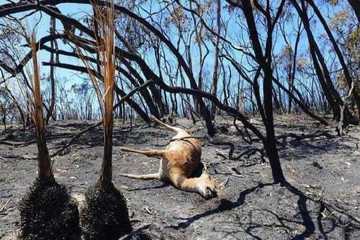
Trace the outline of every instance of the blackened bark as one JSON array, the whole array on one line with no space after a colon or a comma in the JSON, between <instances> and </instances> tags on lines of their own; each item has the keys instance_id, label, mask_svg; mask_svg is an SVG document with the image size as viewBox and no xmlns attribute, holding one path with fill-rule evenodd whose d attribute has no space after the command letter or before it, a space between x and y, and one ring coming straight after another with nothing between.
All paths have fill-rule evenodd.
<instances>
[{"instance_id":1,"label":"blackened bark","mask_svg":"<svg viewBox=\"0 0 360 240\"><path fill-rule=\"evenodd\" d=\"M157 107L155 106L154 101L149 93L147 89L143 88L145 89L140 90L139 92L144 99L145 102L147 107L148 107L151 114L157 117L160 117L160 114ZM138 75L136 71L134 75L133 72L130 74L125 70L121 68L117 68L118 71L123 74L126 78L130 80L130 81L134 86L135 87L139 87L141 83L142 85L144 82L139 75ZM137 79L133 78L135 77L140 77Z\"/></svg>"},{"instance_id":2,"label":"blackened bark","mask_svg":"<svg viewBox=\"0 0 360 240\"><path fill-rule=\"evenodd\" d=\"M360 24L360 1L358 0L348 0L349 4L351 5L354 10Z\"/></svg>"},{"instance_id":3,"label":"blackened bark","mask_svg":"<svg viewBox=\"0 0 360 240\"><path fill-rule=\"evenodd\" d=\"M242 0L241 5L247 24L249 31L249 35L252 45L255 54L256 60L261 67L263 71L264 75L263 86L263 97L264 113L262 116L266 131L266 136L263 140L264 147L270 163L274 183L285 183L286 181L282 170L277 148L276 143L274 127L273 116L273 97L272 93L273 85L271 61L272 35L273 27L270 21L271 19L267 17L268 37L265 52L265 56L264 56L260 42L259 37L257 30L253 13L253 9L250 1L246 0ZM258 106L259 108L262 106Z\"/></svg>"},{"instance_id":4,"label":"blackened bark","mask_svg":"<svg viewBox=\"0 0 360 240\"><path fill-rule=\"evenodd\" d=\"M305 31L306 31L309 44L310 48L310 54L311 54L315 70L323 91L328 102L333 112L334 119L339 120L340 118L340 112L342 104L342 100L339 94L335 88L332 82L329 71L326 65L325 60L316 42L311 30L309 18L306 11L306 7L303 0L301 2L301 8L296 0L291 0L291 2L297 11L304 25ZM345 119L352 119L349 115L350 113L347 109L344 113Z\"/></svg>"},{"instance_id":5,"label":"blackened bark","mask_svg":"<svg viewBox=\"0 0 360 240\"><path fill-rule=\"evenodd\" d=\"M38 177L41 178L48 178L53 176L52 171L51 162L46 142L45 134L44 130L36 129L38 153Z\"/></svg>"},{"instance_id":6,"label":"blackened bark","mask_svg":"<svg viewBox=\"0 0 360 240\"><path fill-rule=\"evenodd\" d=\"M144 89L144 94L146 94L146 99L144 96L145 101L149 107L150 112L155 116L160 119L162 116L159 110L160 109L164 109L164 104L162 101L161 94L159 90L154 86L149 86L149 89L151 93L151 95L149 94L147 89ZM138 81L140 85L145 83L143 82L145 82L137 71L131 65L127 60L122 61L126 67L129 71ZM150 96L152 95L153 97Z\"/></svg>"},{"instance_id":7,"label":"blackened bark","mask_svg":"<svg viewBox=\"0 0 360 240\"><path fill-rule=\"evenodd\" d=\"M351 87L353 79L352 78L344 58L342 53L329 27L326 22L319 9L313 1L314 0L307 0L307 2L311 5L323 26L327 34L335 52L338 57L340 63L343 70L344 75L349 91ZM359 94L355 91L353 93L355 101L356 106L357 104L358 110L358 116L360 119L360 98ZM360 1L357 1L357 4L360 5Z\"/></svg>"},{"instance_id":8,"label":"blackened bark","mask_svg":"<svg viewBox=\"0 0 360 240\"><path fill-rule=\"evenodd\" d=\"M54 17L59 19L66 25L70 25L74 27L87 34L93 38L95 37L93 32L85 26L79 22L73 19L61 14L59 11L47 6L54 6L60 3L65 3L70 1L56 0L44 0L37 3L30 3L22 4L14 6L14 4L5 4L1 6L0 11L0 17L6 15L27 11L33 9L37 9L41 10ZM145 19L133 12L124 7L119 5L115 5L115 10L120 12L128 16L141 24L151 32L163 42L175 56L178 60L179 64L184 70L188 78L193 89L198 89L197 84L193 75L192 71L181 54L166 36L162 33ZM213 122L211 120L211 115L209 110L201 97L196 97L198 103L200 108L200 113L206 124L209 136L213 136L216 132ZM90 4L92 2L88 0L77 0L75 1L71 0L72 3L86 4ZM106 1L98 1L97 3L100 5L106 5Z\"/></svg>"},{"instance_id":9,"label":"blackened bark","mask_svg":"<svg viewBox=\"0 0 360 240\"><path fill-rule=\"evenodd\" d=\"M104 148L103 159L101 169L101 174L99 179L99 183L104 187L111 186L112 182L112 148L113 144L112 139L112 129L113 121L111 117L111 120L106 120L110 122L107 123L112 125L110 126L104 126ZM104 121L106 121L105 118Z\"/></svg>"}]
</instances>

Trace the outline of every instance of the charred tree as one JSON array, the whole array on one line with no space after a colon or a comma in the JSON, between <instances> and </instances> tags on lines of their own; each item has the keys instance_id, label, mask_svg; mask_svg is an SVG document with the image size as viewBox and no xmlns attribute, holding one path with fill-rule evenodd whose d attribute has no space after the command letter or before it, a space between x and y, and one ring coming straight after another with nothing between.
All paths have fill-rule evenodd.
<instances>
[{"instance_id":1,"label":"charred tree","mask_svg":"<svg viewBox=\"0 0 360 240\"><path fill-rule=\"evenodd\" d=\"M319 9L313 1L314 0L306 0L311 6L314 10L315 13L319 19L327 34L335 52L338 58L343 71L344 77L346 81L349 91L351 88L353 80L351 76L350 72L348 68L342 52L341 51L329 27L321 13ZM360 97L357 91L353 92L355 103L358 109L358 117L360 120ZM359 1L357 4L359 5Z\"/></svg>"},{"instance_id":2,"label":"charred tree","mask_svg":"<svg viewBox=\"0 0 360 240\"><path fill-rule=\"evenodd\" d=\"M264 55L260 42L258 33L253 13L253 8L249 0L241 0L241 7L244 14L249 31L249 35L255 55L256 59L264 74L263 87L263 106L258 105L258 109L263 107L263 112L262 119L264 123L266 131L266 135L263 141L264 147L269 160L272 171L273 181L276 183L282 183L286 182L281 166L277 148L274 128L273 109L273 78L272 80L273 72L271 62L272 34L274 25L271 20L270 13L267 13L267 29L268 33L266 47ZM285 4L283 0L281 4Z\"/></svg>"},{"instance_id":3,"label":"charred tree","mask_svg":"<svg viewBox=\"0 0 360 240\"><path fill-rule=\"evenodd\" d=\"M334 119L338 121L340 120L341 110L341 106L343 106L343 102L331 79L330 73L324 58L314 37L310 27L310 23L305 4L304 0L301 1L301 8L297 1L291 0L292 3L299 15L304 25L305 31L306 31L310 48L310 54L311 54L315 70L325 96L333 112ZM357 121L352 115L347 106L345 106L344 115L344 124L346 125L350 123L357 123Z\"/></svg>"},{"instance_id":4,"label":"charred tree","mask_svg":"<svg viewBox=\"0 0 360 240\"><path fill-rule=\"evenodd\" d=\"M84 240L98 240L103 239L116 240L128 233L131 232L132 228L130 223L126 200L119 190L115 188L112 182L112 151L113 143L112 139L113 127L113 109L116 65L115 64L115 50L114 5L110 0L107 6L101 6L94 4L94 8L97 16L94 20L98 22L98 27L97 48L99 52L99 57L102 64L100 68L102 76L104 80L103 106L104 146L103 159L99 178L94 186L91 186L85 194L86 202L81 215ZM94 74L89 69L89 75ZM91 78L95 77L92 75Z\"/></svg>"},{"instance_id":5,"label":"charred tree","mask_svg":"<svg viewBox=\"0 0 360 240\"><path fill-rule=\"evenodd\" d=\"M40 73L37 59L35 35L33 34L31 41L33 68L33 95L32 104L33 102L32 116L36 131L36 139L38 151L38 177L30 188L30 191L24 196L19 205L20 215L21 237L25 239L39 239L43 240L50 239L80 239L79 215L77 204L69 195L65 186L56 183L52 170L51 162L48 149L46 144L45 123L43 113L43 106L40 88ZM51 218L51 224L48 223Z\"/></svg>"},{"instance_id":6,"label":"charred tree","mask_svg":"<svg viewBox=\"0 0 360 240\"><path fill-rule=\"evenodd\" d=\"M215 48L214 65L214 69L212 79L211 89L211 93L215 96L217 96L218 88L218 80L220 75L219 72L219 67L220 43L220 38L219 36L221 32L221 2L222 1L218 0L216 2L217 7L216 8L216 18L217 36L215 36L216 40L215 41ZM211 114L213 119L215 118L216 112L216 106L212 103L211 110Z\"/></svg>"},{"instance_id":7,"label":"charred tree","mask_svg":"<svg viewBox=\"0 0 360 240\"><path fill-rule=\"evenodd\" d=\"M50 67L50 73L49 79L50 77L51 93L49 110L47 113L46 119L46 123L47 125L50 119L51 118L56 119L55 105L56 103L56 95L55 76L55 68L52 64ZM51 17L50 20L50 35L54 35L55 34L56 24L56 19L53 17ZM53 52L51 52L50 55L50 63L54 63L55 57ZM57 40L50 41L51 49L54 49L56 44L55 41Z\"/></svg>"}]
</instances>

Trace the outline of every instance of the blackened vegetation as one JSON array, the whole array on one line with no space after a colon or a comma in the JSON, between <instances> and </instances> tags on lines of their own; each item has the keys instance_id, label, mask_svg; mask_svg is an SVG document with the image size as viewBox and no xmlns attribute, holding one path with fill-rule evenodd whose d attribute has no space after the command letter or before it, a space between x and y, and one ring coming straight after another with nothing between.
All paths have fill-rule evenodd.
<instances>
[{"instance_id":1,"label":"blackened vegetation","mask_svg":"<svg viewBox=\"0 0 360 240\"><path fill-rule=\"evenodd\" d=\"M129 220L129 216L127 208L126 200L122 194L112 184L107 187L101 187L97 184L88 189L85 195L86 199L86 203L83 210L81 212L81 219L83 235L85 240L99 240L103 239L112 240L116 240L120 237L131 232L132 228Z\"/></svg>"},{"instance_id":2,"label":"blackened vegetation","mask_svg":"<svg viewBox=\"0 0 360 240\"><path fill-rule=\"evenodd\" d=\"M182 192L168 185L163 185L158 181L138 181L120 177L116 174L121 170L126 171L135 168L142 172L146 170L158 168L158 163L154 161L146 162L142 155L135 159L132 155L117 156L114 160L114 185L118 187L122 185L129 187L128 191L122 190L127 199L133 232L118 239L145 239L138 234L146 233L153 239L186 239L200 237L204 239L224 239L228 238L241 239L323 239L360 239L358 184L359 161L357 128L352 128L350 134L340 138L331 127L321 130L307 122L300 122L290 128L277 116L276 130L280 133L276 139L281 147L279 150L286 175L294 188L286 185L272 184L271 173L268 168L268 162L262 163L260 154L244 155L246 151L261 144L258 139L253 138L254 143L248 146L244 140L238 137L236 128L230 127L232 119L217 124L228 128L230 132L220 135L216 140L232 143L234 147L233 158L227 157L230 145L223 146L204 140L203 160L207 161L210 173L221 183L225 182L224 196L206 201L196 194ZM103 132L99 129L89 132L73 143L70 151L56 159L54 171L58 177L58 168L69 170L61 175L61 182L69 186L75 194L84 194L87 188L86 182L97 177L100 166L99 160L103 153ZM36 156L36 142L29 146L9 148L9 145L0 145L0 155L6 160L0 160L7 164L1 169L0 192L0 210L3 202L11 199L8 205L0 215L0 232L8 232L15 229L18 214L12 206L11 200L23 195L23 186L34 178L28 175L22 176L24 170L30 172L35 162L21 159L22 155L31 153ZM166 144L170 133L157 127L145 127L140 125L132 128L130 132L125 133L126 126L114 128L114 153L119 153L119 147L125 145L136 145L143 148L155 145L159 147ZM73 134L87 128L87 125L57 122L47 127L53 136L48 142L50 154L72 139ZM27 141L27 136L21 135L20 128L13 133L17 142ZM179 124L188 128L193 125L191 121L178 119ZM206 130L199 128L195 136L204 136ZM222 152L226 158L216 156L217 152ZM314 167L314 160L323 168ZM9 184L15 187L7 190ZM99 142L97 146L93 144Z\"/></svg>"},{"instance_id":3,"label":"blackened vegetation","mask_svg":"<svg viewBox=\"0 0 360 240\"><path fill-rule=\"evenodd\" d=\"M40 74L39 68L37 60L35 34L33 33L31 39L28 39L31 44L32 50L33 70L33 81L34 89L32 93L34 97L29 101L33 101L33 107L31 112L36 129L36 138L38 154L37 160L38 164L38 176L35 181L28 194L21 200L19 208L21 218L20 221L22 238L27 240L58 239L66 240L79 239L80 235L79 220L79 215L76 202L71 199L65 187L56 183L53 173L51 161L46 141L45 132L45 126L43 116Z\"/></svg>"},{"instance_id":4,"label":"blackened vegetation","mask_svg":"<svg viewBox=\"0 0 360 240\"><path fill-rule=\"evenodd\" d=\"M132 231L126 201L122 194L114 186L112 182L112 160L113 138L113 118L114 88L115 84L114 39L115 30L114 23L114 8L113 1L108 1L109 6L104 8L95 4L93 5L95 30L94 34L99 36L96 42L98 48L103 50L98 51L100 62L104 63L102 67L98 67L102 75L105 90L102 94L96 82L94 72L84 58L82 58L88 70L89 76L93 81L93 85L97 90L98 97L102 96L103 102L101 103L104 131L104 146L103 159L101 167L100 176L96 184L88 189L85 195L86 200L85 207L81 214L83 229L83 233L85 240L100 240L104 239L115 240Z\"/></svg>"},{"instance_id":5,"label":"blackened vegetation","mask_svg":"<svg viewBox=\"0 0 360 240\"><path fill-rule=\"evenodd\" d=\"M71 240L80 239L79 214L77 204L69 195L65 186L58 184L53 177L48 178L37 178L34 182L29 191L19 203L19 207L21 220L21 238L27 240L47 240L51 239L56 240Z\"/></svg>"},{"instance_id":6,"label":"blackened vegetation","mask_svg":"<svg viewBox=\"0 0 360 240\"><path fill-rule=\"evenodd\" d=\"M202 231L201 238L208 239L230 238L229 234L237 234L236 239L244 232L252 239L279 239L269 233L287 234L295 239L313 238L318 239L359 239L360 220L344 213L358 211L359 175L359 139L353 142L345 141L351 125L359 125L360 111L359 63L360 21L360 0L335 1L291 0L271 1L221 0L213 1L157 1L159 11L153 12L147 1L117 1L114 5L112 0L60 0L8 1L0 3L0 118L6 131L10 122L22 122L25 133L32 124L36 127L36 141L14 143L11 134L0 140L0 145L7 145L10 154L15 146L15 156L1 151L0 164L11 165L0 178L0 185L8 186L21 160L25 159L32 144L36 142L38 149L38 179L21 203L21 223L23 239L68 239L64 232L78 227L78 223L62 216L60 209L69 214L76 210L65 189L54 181L52 156L61 158L72 151L71 146L80 136L104 123L104 147L99 182L88 190L86 207L83 213L84 232L88 239L115 239L131 230L125 200L112 183L112 151L114 138L119 146L123 143L113 135L113 115L123 120L123 125L130 119L130 130L138 116L150 124L149 113L161 118L168 116L192 118L193 124L201 118L210 140L208 144L230 147L227 155L207 145L205 160L213 165L214 175L225 176L233 198L226 197L213 209L194 214L204 203L194 198L196 205L186 212L185 202L178 198L159 205L159 196L154 194L142 195L147 199L155 198L151 204L172 217L159 221L162 226L175 216L184 215L188 220L175 229L183 230L191 226L199 236L198 224L220 227L214 222L204 224L198 219L218 215L224 219L223 237L205 236L213 231L207 229ZM76 119L97 120L101 112L103 120L81 132L60 149L50 155L46 143L55 139L46 137L48 121ZM94 139L93 131L85 146L76 151L84 159L62 159L83 162L72 179L82 179L72 186L81 188L86 179L83 171L95 172L87 158L78 152L83 151L97 159L93 153L103 138ZM303 129L289 129L301 119L300 112L305 113L318 122L316 133L303 134ZM35 15L40 16L35 28L47 26L46 19L50 20L50 31L38 31L39 41L27 39L29 27L22 24ZM133 193L126 193L130 207L144 205L139 196L143 190L162 191L164 187L151 184L131 189L138 194L131 199ZM220 135L230 135L232 128L220 127L219 122L221 115L232 117L237 132L222 142L215 140ZM76 77L70 90L66 74L59 74L59 68L90 75L88 83ZM63 12L62 4L76 4L83 13L81 6L92 5L94 14L78 15L76 7ZM40 71L36 56L38 51L49 55L50 59L42 63L49 72ZM254 181L270 182L267 169L271 170L272 183L281 183L272 188L263 184L249 189ZM153 225L156 214L147 207L145 213L135 211ZM5 203L0 195L0 216L9 209L12 201L10 194ZM264 203L265 209L244 209L250 205L249 197L260 199L254 206ZM277 116L287 117L284 113L290 114L285 129L278 128ZM154 145L152 137L138 134L141 144ZM342 199L346 212L325 199ZM336 129L340 138L322 131L326 126ZM32 59L34 71L31 78L25 69ZM59 208L55 215L52 203L66 199ZM120 133L121 139L130 140L135 136ZM321 189L313 197L307 193L312 189ZM48 88L42 88L40 83L49 78ZM15 180L28 183L30 178L23 176ZM54 171L71 174L55 165ZM69 58L84 61L82 65L75 64ZM301 191L291 187L288 183L307 189ZM271 217L277 218L270 224L264 221ZM164 192L164 199L170 199L168 193L170 188ZM119 168L123 169L129 162L123 161ZM131 164L131 168L148 166ZM99 107L95 102L95 92L99 101ZM228 221L236 213L238 219ZM283 198L283 206L276 197ZM261 217L253 217L261 210ZM259 229L265 232L260 238ZM115 181L125 181L117 178L115 171ZM339 237L339 227L344 234ZM248 223L243 221L248 214ZM7 224L1 221L1 228ZM237 127L236 121L243 123ZM293 215L294 205L297 213Z\"/></svg>"}]
</instances>

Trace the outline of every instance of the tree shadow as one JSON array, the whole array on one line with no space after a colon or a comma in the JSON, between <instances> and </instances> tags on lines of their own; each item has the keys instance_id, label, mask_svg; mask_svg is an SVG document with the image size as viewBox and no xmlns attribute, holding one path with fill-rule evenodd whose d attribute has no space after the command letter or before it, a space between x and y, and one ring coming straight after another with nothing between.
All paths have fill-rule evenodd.
<instances>
[{"instance_id":1,"label":"tree shadow","mask_svg":"<svg viewBox=\"0 0 360 240\"><path fill-rule=\"evenodd\" d=\"M210 216L214 214L220 213L227 210L231 210L240 206L245 203L246 196L255 191L265 186L269 186L273 184L271 183L260 183L254 187L245 190L240 193L238 198L237 201L233 202L226 199L221 199L219 205L215 208L207 211L203 213L198 214L188 218L176 218L184 221L180 223L176 226L172 226L172 228L179 229L183 229L188 227L193 223L198 220L205 217Z\"/></svg>"},{"instance_id":2,"label":"tree shadow","mask_svg":"<svg viewBox=\"0 0 360 240\"><path fill-rule=\"evenodd\" d=\"M354 149L346 143L348 141L338 141L342 139L341 138L327 130L318 130L314 132L306 134L301 134L289 133L276 136L279 151L286 156L288 152L287 151L290 147L296 154L291 155L293 160L306 158L310 155L320 155L324 153L328 153L332 151L342 150L342 151L346 150L350 151ZM354 141L357 140L349 136L345 137L350 141Z\"/></svg>"},{"instance_id":3,"label":"tree shadow","mask_svg":"<svg viewBox=\"0 0 360 240\"><path fill-rule=\"evenodd\" d=\"M244 233L255 239L263 239L255 233L259 228L263 233L267 228L274 232L274 229L282 229L289 234L288 239L297 240L306 239L310 237L319 237L326 240L332 238L328 235L335 231L342 232L345 240L350 239L353 233L360 234L360 222L357 222L356 217L352 217L349 213L337 212L341 215L346 215L348 220L344 224L337 215L335 209L329 210L330 206L321 200L313 199L297 188L289 183L283 183L280 187L287 190L289 194L294 195L297 199L296 201L297 211L295 215L286 215L287 211L283 208L283 213L277 213L272 209L261 208L249 211L250 221L247 222L239 218L236 222L227 221L220 222L218 226L227 226L227 229L218 230L218 232L234 235ZM272 186L272 183L261 183L251 188L242 191L236 201L230 201L226 199L221 199L217 207L196 215L186 218L176 218L183 221L175 226L170 227L178 230L187 228L200 219L229 210L233 210L242 206L245 202L247 196L266 186ZM252 216L253 211L260 211L262 216L270 214L273 218L269 217L265 219L264 218L257 218ZM314 204L314 207L310 210L309 203ZM277 219L270 223L263 223L273 219ZM325 215L326 210L331 212Z\"/></svg>"},{"instance_id":4,"label":"tree shadow","mask_svg":"<svg viewBox=\"0 0 360 240\"><path fill-rule=\"evenodd\" d=\"M298 197L297 205L299 210L299 214L301 215L302 220L302 224L305 228L303 232L299 234L292 238L293 240L297 240L304 239L307 237L311 236L315 231L315 225L309 212L307 205L308 198L305 194L295 187L293 186L289 183L285 183L284 185L287 189L289 191L295 195L299 196Z\"/></svg>"},{"instance_id":5,"label":"tree shadow","mask_svg":"<svg viewBox=\"0 0 360 240\"><path fill-rule=\"evenodd\" d=\"M339 137L330 130L326 129L321 129L311 132L303 133L296 127L293 132L288 132L284 134L280 134L276 136L277 145L280 156L286 159L299 160L307 159L311 156L317 156L326 153L330 153L339 151L353 151L359 140L350 136ZM227 138L224 139L220 138L220 140L210 142L210 144L224 147L220 147L220 151L217 151L216 154L226 160L232 160L245 162L242 167L249 167L265 162L263 146L253 143L249 145L240 143ZM350 142L354 142L354 147L348 144ZM228 152L223 151L228 149Z\"/></svg>"}]
</instances>

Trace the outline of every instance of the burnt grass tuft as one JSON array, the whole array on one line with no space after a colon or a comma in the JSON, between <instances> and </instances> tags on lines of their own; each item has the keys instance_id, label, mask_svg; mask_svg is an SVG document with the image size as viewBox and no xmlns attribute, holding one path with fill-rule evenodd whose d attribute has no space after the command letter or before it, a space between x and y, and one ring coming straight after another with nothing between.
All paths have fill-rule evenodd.
<instances>
[{"instance_id":1,"label":"burnt grass tuft","mask_svg":"<svg viewBox=\"0 0 360 240\"><path fill-rule=\"evenodd\" d=\"M20 217L21 239L28 240L47 240L51 239L56 240L71 240L80 239L79 213L76 201L71 198L67 191L66 187L57 183L53 177L42 179L37 178L34 182L29 191L22 199L19 204Z\"/></svg>"},{"instance_id":2,"label":"burnt grass tuft","mask_svg":"<svg viewBox=\"0 0 360 240\"><path fill-rule=\"evenodd\" d=\"M97 184L89 188L85 194L85 204L80 214L83 236L85 240L100 240L104 239L109 240L116 240L132 231L132 228L130 223L126 200L119 190L116 189L113 184L105 188L101 187Z\"/></svg>"}]
</instances>

